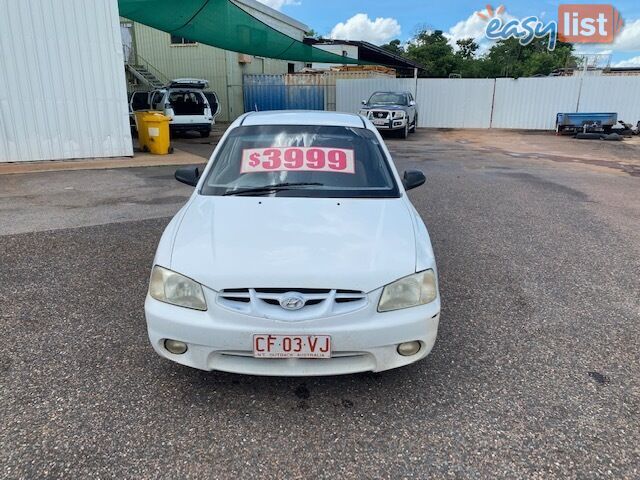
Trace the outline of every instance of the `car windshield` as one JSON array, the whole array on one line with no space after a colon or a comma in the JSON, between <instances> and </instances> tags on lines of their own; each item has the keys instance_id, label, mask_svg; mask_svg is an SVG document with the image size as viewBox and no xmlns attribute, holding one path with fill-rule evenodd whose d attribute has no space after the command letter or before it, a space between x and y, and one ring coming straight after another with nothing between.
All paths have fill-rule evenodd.
<instances>
[{"instance_id":1,"label":"car windshield","mask_svg":"<svg viewBox=\"0 0 640 480\"><path fill-rule=\"evenodd\" d=\"M407 103L405 94L387 93L374 93L371 97L368 103L371 104L376 104L399 105L406 105Z\"/></svg>"},{"instance_id":2,"label":"car windshield","mask_svg":"<svg viewBox=\"0 0 640 480\"><path fill-rule=\"evenodd\" d=\"M269 125L238 127L230 133L217 155L201 191L203 195L231 195L307 197L326 198L396 198L401 195L383 150L375 134L367 129L332 126L287 126Z\"/></svg>"}]
</instances>

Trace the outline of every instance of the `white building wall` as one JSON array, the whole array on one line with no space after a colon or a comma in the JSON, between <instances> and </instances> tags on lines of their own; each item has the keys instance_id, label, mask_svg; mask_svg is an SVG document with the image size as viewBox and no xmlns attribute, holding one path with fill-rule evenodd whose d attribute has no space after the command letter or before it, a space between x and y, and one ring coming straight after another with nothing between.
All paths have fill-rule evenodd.
<instances>
[{"instance_id":1,"label":"white building wall","mask_svg":"<svg viewBox=\"0 0 640 480\"><path fill-rule=\"evenodd\" d=\"M171 34L134 22L135 42L135 53L133 62L149 65L169 79L189 77L209 80L209 89L215 91L221 103L221 112L215 120L225 122L234 120L244 112L243 91L243 74L287 74L289 70L289 63L293 63L295 72L304 68L304 63L249 56L198 43L182 45L171 45ZM254 0L234 0L235 4L256 18L270 26L300 41L303 39L307 26ZM249 63L240 63L240 59L249 60Z\"/></svg>"},{"instance_id":2,"label":"white building wall","mask_svg":"<svg viewBox=\"0 0 640 480\"><path fill-rule=\"evenodd\" d=\"M132 142L129 126L125 79L117 0L0 0L0 143L0 162L127 156L133 155Z\"/></svg>"},{"instance_id":3,"label":"white building wall","mask_svg":"<svg viewBox=\"0 0 640 480\"><path fill-rule=\"evenodd\" d=\"M308 25L298 21L266 5L267 2L262 2L255 0L230 0L237 6L265 24L297 40L302 41L305 35L305 32L309 31Z\"/></svg>"},{"instance_id":4,"label":"white building wall","mask_svg":"<svg viewBox=\"0 0 640 480\"><path fill-rule=\"evenodd\" d=\"M340 56L344 56L348 58L357 59L359 58L359 49L357 46L344 44L318 44L314 47ZM312 68L320 70L327 70L335 66L343 66L340 64L312 63Z\"/></svg>"}]
</instances>

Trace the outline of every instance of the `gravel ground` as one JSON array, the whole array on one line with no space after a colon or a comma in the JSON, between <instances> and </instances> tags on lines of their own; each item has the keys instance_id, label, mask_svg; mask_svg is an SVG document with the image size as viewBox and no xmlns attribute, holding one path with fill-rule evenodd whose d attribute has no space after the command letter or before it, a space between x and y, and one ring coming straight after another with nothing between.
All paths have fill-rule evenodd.
<instances>
[{"instance_id":1,"label":"gravel ground","mask_svg":"<svg viewBox=\"0 0 640 480\"><path fill-rule=\"evenodd\" d=\"M0 474L5 478L252 478L257 477L318 478L640 478L640 179L622 170L504 151L494 152L471 141L444 138L439 132L421 131L408 142L388 141L400 168L423 168L429 183L411 196L428 225L439 263L444 308L439 339L432 354L419 364L387 373L311 379L273 379L200 372L157 358L146 338L143 303L154 251L161 232L188 192L172 180L170 167L84 173L98 187L64 195L64 185L86 183L79 172L0 177L0 330L4 347L0 355ZM18 196L26 186L35 186L24 209ZM35 215L39 208L57 215ZM111 195L103 192L118 184Z\"/></svg>"}]
</instances>

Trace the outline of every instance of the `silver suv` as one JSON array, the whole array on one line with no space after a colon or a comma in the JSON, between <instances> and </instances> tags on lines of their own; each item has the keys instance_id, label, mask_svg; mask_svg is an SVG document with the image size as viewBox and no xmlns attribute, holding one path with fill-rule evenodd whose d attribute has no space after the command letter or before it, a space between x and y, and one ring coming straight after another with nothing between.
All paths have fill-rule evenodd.
<instances>
[{"instance_id":1,"label":"silver suv","mask_svg":"<svg viewBox=\"0 0 640 480\"><path fill-rule=\"evenodd\" d=\"M367 101L362 101L363 107L360 109L359 114L369 119L379 131L392 131L399 132L401 138L406 139L410 133L415 132L418 124L418 113L415 100L413 96L410 92L375 92Z\"/></svg>"}]
</instances>

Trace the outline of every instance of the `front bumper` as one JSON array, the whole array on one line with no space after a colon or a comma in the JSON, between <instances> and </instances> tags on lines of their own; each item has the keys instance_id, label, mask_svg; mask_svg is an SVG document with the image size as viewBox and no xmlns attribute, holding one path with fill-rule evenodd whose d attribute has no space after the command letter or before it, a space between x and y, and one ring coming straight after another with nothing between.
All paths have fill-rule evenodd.
<instances>
[{"instance_id":1,"label":"front bumper","mask_svg":"<svg viewBox=\"0 0 640 480\"><path fill-rule=\"evenodd\" d=\"M176 133L180 132L199 131L211 131L212 127L212 123L186 123L182 124L178 123L170 123L170 131Z\"/></svg>"},{"instance_id":2,"label":"front bumper","mask_svg":"<svg viewBox=\"0 0 640 480\"><path fill-rule=\"evenodd\" d=\"M380 131L387 131L400 130L406 127L408 122L408 117L396 119L389 119L384 121L387 122L383 125L378 125L374 123L374 126Z\"/></svg>"},{"instance_id":3,"label":"front bumper","mask_svg":"<svg viewBox=\"0 0 640 480\"><path fill-rule=\"evenodd\" d=\"M348 374L371 371L378 372L404 366L423 359L430 353L435 343L439 324L440 308L439 299L428 305L385 313L377 313L377 306L380 292L374 292L366 307L348 314L305 321L293 322L254 317L234 312L216 304L216 292L206 291L209 310L205 312L196 311L165 304L146 296L145 311L149 338L154 349L160 356L187 366L207 371L215 370L243 374L269 376L315 376ZM253 358L253 334L294 335L330 335L332 339L332 359L275 359ZM397 353L398 343L420 341L422 349L415 355L407 358ZM164 348L164 339L180 340L188 345L188 351L182 355L173 355Z\"/></svg>"}]
</instances>

